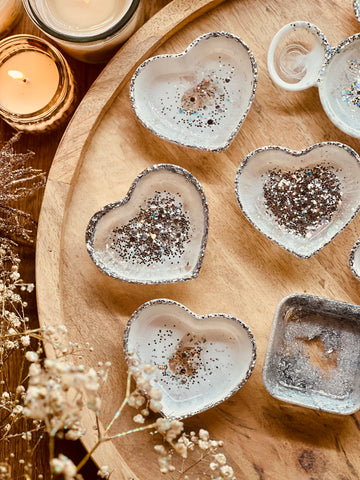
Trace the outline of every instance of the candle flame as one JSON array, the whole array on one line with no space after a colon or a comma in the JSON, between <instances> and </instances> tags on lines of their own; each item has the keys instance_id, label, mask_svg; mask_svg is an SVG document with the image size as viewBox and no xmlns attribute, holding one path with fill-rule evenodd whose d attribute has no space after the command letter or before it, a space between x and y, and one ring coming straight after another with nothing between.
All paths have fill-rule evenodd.
<instances>
[{"instance_id":1,"label":"candle flame","mask_svg":"<svg viewBox=\"0 0 360 480\"><path fill-rule=\"evenodd\" d=\"M17 80L24 80L24 75L20 71L14 70L9 70L8 73L9 76Z\"/></svg>"}]
</instances>

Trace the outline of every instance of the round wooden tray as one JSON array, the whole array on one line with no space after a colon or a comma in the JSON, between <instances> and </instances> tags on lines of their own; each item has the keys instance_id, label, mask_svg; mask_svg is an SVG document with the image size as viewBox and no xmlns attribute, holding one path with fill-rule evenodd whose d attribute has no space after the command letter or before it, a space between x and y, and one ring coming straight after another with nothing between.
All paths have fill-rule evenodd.
<instances>
[{"instance_id":1,"label":"round wooden tray","mask_svg":"<svg viewBox=\"0 0 360 480\"><path fill-rule=\"evenodd\" d=\"M36 277L39 317L41 325L66 324L71 341L92 344L94 352L83 357L85 366L94 366L99 361L112 361L112 367L109 379L102 393L103 411L100 420L104 426L109 421L124 393L126 370L122 349L123 329L133 311L144 302L154 298L165 297L181 302L197 314L220 312L238 316L252 329L257 343L258 359L253 375L241 390L223 404L187 421L190 428L204 427L216 438L226 441L227 453L239 479L354 479L360 477L360 418L356 415L342 417L301 408L275 400L267 393L262 381L262 367L275 307L282 298L291 293L303 292L354 303L359 303L360 284L351 274L348 264L349 252L360 231L358 218L326 248L309 260L300 260L273 244L253 227L240 212L234 193L234 180L238 166L247 153L260 146L272 144L298 149L326 140L340 141L360 152L360 143L337 129L328 119L321 106L316 88L296 93L282 91L272 83L267 73L266 54L270 41L279 28L290 21L305 19L321 28L333 46L360 29L349 0L319 1L246 0L210 1L174 0L135 34L107 66L81 103L60 144L49 175L40 218L37 243ZM206 153L185 148L160 140L139 124L130 106L128 82L136 66L146 58L156 53L179 53L199 35L213 30L225 30L240 36L252 49L258 64L259 80L254 102L249 114L231 147L223 153ZM193 173L203 186L209 203L210 221L209 238L203 266L198 279L183 283L153 286L126 284L105 276L95 266L87 253L84 239L86 226L93 213L106 204L123 198L137 174L151 165L164 162L178 164ZM93 455L96 463L109 465L113 479L136 478L142 480L160 477L149 434L137 434L105 444ZM89 450L96 441L93 418L90 413L83 416L88 432L83 442ZM130 412L115 429L121 430L133 426Z\"/></svg>"}]
</instances>

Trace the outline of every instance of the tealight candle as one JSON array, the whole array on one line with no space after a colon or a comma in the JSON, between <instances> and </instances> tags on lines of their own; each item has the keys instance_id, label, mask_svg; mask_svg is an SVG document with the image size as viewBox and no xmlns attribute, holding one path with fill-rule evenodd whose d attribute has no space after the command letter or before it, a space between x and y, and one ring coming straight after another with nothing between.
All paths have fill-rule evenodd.
<instances>
[{"instance_id":1,"label":"tealight candle","mask_svg":"<svg viewBox=\"0 0 360 480\"><path fill-rule=\"evenodd\" d=\"M22 2L21 0L0 0L0 37L5 36L16 24L20 18L23 11Z\"/></svg>"},{"instance_id":2,"label":"tealight candle","mask_svg":"<svg viewBox=\"0 0 360 480\"><path fill-rule=\"evenodd\" d=\"M102 63L110 59L120 44L124 42L138 27L143 20L142 9L139 0L23 0L23 4L29 16L36 26L55 41L70 55L82 61L93 63Z\"/></svg>"},{"instance_id":3,"label":"tealight candle","mask_svg":"<svg viewBox=\"0 0 360 480\"><path fill-rule=\"evenodd\" d=\"M61 53L47 42L39 38L28 35L16 35L0 41L0 115L5 121L18 130L33 132L47 131L57 126L67 118L72 109L74 97L74 84L70 68Z\"/></svg>"}]
</instances>

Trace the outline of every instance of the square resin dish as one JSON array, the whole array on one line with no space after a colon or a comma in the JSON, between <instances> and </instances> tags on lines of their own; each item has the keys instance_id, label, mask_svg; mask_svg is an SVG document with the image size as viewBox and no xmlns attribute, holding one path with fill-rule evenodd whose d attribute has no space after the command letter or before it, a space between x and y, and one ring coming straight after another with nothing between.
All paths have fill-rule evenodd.
<instances>
[{"instance_id":1,"label":"square resin dish","mask_svg":"<svg viewBox=\"0 0 360 480\"><path fill-rule=\"evenodd\" d=\"M235 183L235 191L240 208L250 222L262 233L275 243L300 258L309 258L320 250L338 235L356 215L360 207L360 159L358 154L348 146L337 142L322 142L301 151L295 151L279 146L268 146L252 151L241 163L237 172Z\"/></svg>"},{"instance_id":2,"label":"square resin dish","mask_svg":"<svg viewBox=\"0 0 360 480\"><path fill-rule=\"evenodd\" d=\"M135 359L142 364L152 364L156 369L154 384L162 393L162 413L169 418L185 418L206 410L224 401L242 387L250 376L254 368L256 357L255 340L249 328L240 319L224 314L213 314L201 316L195 314L181 304L169 299L155 299L140 306L131 317L124 332L124 350L128 361Z\"/></svg>"},{"instance_id":3,"label":"square resin dish","mask_svg":"<svg viewBox=\"0 0 360 480\"><path fill-rule=\"evenodd\" d=\"M100 270L110 276L126 282L152 284L178 282L196 278L200 271L206 247L208 230L208 207L202 187L192 174L183 168L169 164L157 164L143 171L134 181L127 195L120 201L106 205L91 218L86 231L86 244L89 255Z\"/></svg>"},{"instance_id":4,"label":"square resin dish","mask_svg":"<svg viewBox=\"0 0 360 480\"><path fill-rule=\"evenodd\" d=\"M282 299L276 310L263 369L263 381L268 392L277 399L318 410L341 414L351 414L360 409L360 306L303 294L295 294Z\"/></svg>"},{"instance_id":5,"label":"square resin dish","mask_svg":"<svg viewBox=\"0 0 360 480\"><path fill-rule=\"evenodd\" d=\"M238 36L225 32L210 32L196 39L184 52L174 55L161 55L150 58L140 65L133 75L130 87L131 103L136 114L142 124L159 137L181 145L207 151L221 151L228 148L244 121L254 98L257 81L257 68L254 56L246 44Z\"/></svg>"}]
</instances>

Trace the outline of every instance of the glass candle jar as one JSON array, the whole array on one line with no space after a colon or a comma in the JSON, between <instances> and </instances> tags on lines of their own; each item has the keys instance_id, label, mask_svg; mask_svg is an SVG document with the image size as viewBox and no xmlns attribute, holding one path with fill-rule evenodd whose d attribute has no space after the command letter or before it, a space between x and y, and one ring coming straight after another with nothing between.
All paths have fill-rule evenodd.
<instances>
[{"instance_id":1,"label":"glass candle jar","mask_svg":"<svg viewBox=\"0 0 360 480\"><path fill-rule=\"evenodd\" d=\"M22 14L23 10L22 4L22 0L0 0L0 37L5 36L16 24L19 20Z\"/></svg>"},{"instance_id":2,"label":"glass candle jar","mask_svg":"<svg viewBox=\"0 0 360 480\"><path fill-rule=\"evenodd\" d=\"M0 117L17 130L31 132L43 132L51 130L61 124L70 114L73 110L74 102L74 92L75 88L72 73L66 61L60 52L46 41L32 35L15 35L0 41Z\"/></svg>"},{"instance_id":3,"label":"glass candle jar","mask_svg":"<svg viewBox=\"0 0 360 480\"><path fill-rule=\"evenodd\" d=\"M92 0L22 0L26 11L33 23L56 42L63 50L76 59L89 63L102 63L108 61L116 51L120 44L130 37L143 21L143 9L140 0Z\"/></svg>"}]
</instances>

